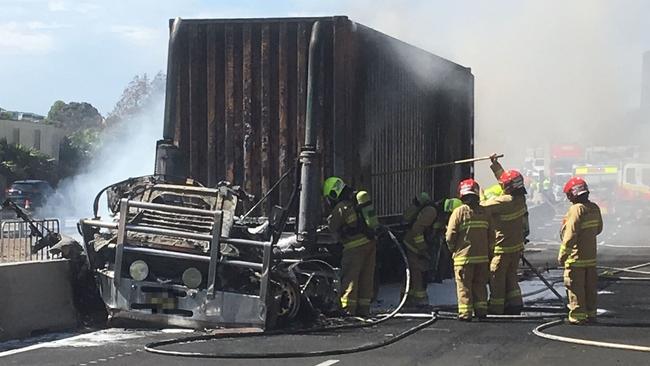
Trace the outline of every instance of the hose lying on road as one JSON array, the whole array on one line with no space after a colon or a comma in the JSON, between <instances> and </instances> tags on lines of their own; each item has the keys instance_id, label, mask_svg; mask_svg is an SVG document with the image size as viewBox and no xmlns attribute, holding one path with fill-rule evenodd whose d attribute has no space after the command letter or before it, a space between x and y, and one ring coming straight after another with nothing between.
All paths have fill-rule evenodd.
<instances>
[{"instance_id":1,"label":"hose lying on road","mask_svg":"<svg viewBox=\"0 0 650 366\"><path fill-rule=\"evenodd\" d=\"M599 347L647 352L650 352L650 347L620 343L604 342L570 337L554 335L542 332L544 330L564 323L564 320L555 320L550 322L542 324L533 329L533 333L537 336L547 339L557 341Z\"/></svg>"},{"instance_id":2,"label":"hose lying on road","mask_svg":"<svg viewBox=\"0 0 650 366\"><path fill-rule=\"evenodd\" d=\"M650 277L624 277L618 276L600 275L599 277L606 280L619 281L634 281L645 282L650 281Z\"/></svg>"},{"instance_id":3,"label":"hose lying on road","mask_svg":"<svg viewBox=\"0 0 650 366\"><path fill-rule=\"evenodd\" d=\"M606 275L618 273L622 272L638 274L650 275L650 272L646 271L641 271L633 269L625 268L608 267L604 266L598 266L597 269L602 269L607 270L604 272L600 274L602 275Z\"/></svg>"},{"instance_id":4,"label":"hose lying on road","mask_svg":"<svg viewBox=\"0 0 650 366\"><path fill-rule=\"evenodd\" d=\"M650 275L650 272L642 271L638 271L636 269L645 267L650 266L650 262L644 263L628 267L622 268L604 267L602 266L596 267L600 269L605 269L605 271L599 274L599 277L608 280L618 281L616 280L625 281L637 281L641 282L646 281L650 281L650 277L628 277L614 276L615 274L623 272L641 274L645 274Z\"/></svg>"},{"instance_id":5,"label":"hose lying on road","mask_svg":"<svg viewBox=\"0 0 650 366\"><path fill-rule=\"evenodd\" d=\"M214 352L210 353L174 351L160 349L160 347L179 344L221 339L246 338L273 335L280 335L303 334L335 330L359 328L373 326L395 317L404 305L409 294L410 280L410 270L406 253L393 234L388 230L389 237L396 245L405 264L405 291L398 306L393 311L374 320L368 320L358 324L346 324L304 329L292 332L283 330L258 333L231 333L200 335L155 342L145 345L144 349L149 352L164 355L183 357L234 359L267 358L287 358L308 357L327 356L354 353L380 348L396 342L432 324L438 320L437 313L427 314L429 319L403 332L382 341L349 348L312 351L286 352L242 353Z\"/></svg>"},{"instance_id":6,"label":"hose lying on road","mask_svg":"<svg viewBox=\"0 0 650 366\"><path fill-rule=\"evenodd\" d=\"M354 353L376 349L389 345L409 336L441 319L457 319L456 313L440 310L448 307L442 306L432 314L421 313L399 314L408 296L410 284L410 270L406 254L394 235L389 231L389 235L398 248L405 264L405 292L398 306L390 313L381 315L378 319L365 321L360 324L347 324L306 329L290 332L280 330L261 333L236 333L214 334L187 337L149 343L144 347L147 352L165 355L185 357L234 359L269 358L287 358L329 356ZM349 348L311 351L250 353L239 353L216 352L211 353L175 351L159 349L160 347L185 343L222 339L257 337L271 335L280 335L303 334L334 330L360 328L376 325L393 318L426 318L427 320L397 335L382 341ZM637 351L650 351L650 347L617 343L602 342L554 335L542 332L545 329L562 324L564 319L558 319L537 326L533 331L535 335L546 339L577 344ZM565 315L556 314L526 315L489 315L486 319L507 320L535 320L552 318ZM627 272L650 265L650 263L624 268L613 268L614 273ZM529 296L548 290L550 288L544 288L524 295ZM633 280L650 280L646 278L629 278ZM551 286L563 281L555 280ZM560 310L564 313L564 309L551 308L555 311ZM615 277L621 279L625 277ZM538 308L542 310L546 308Z\"/></svg>"},{"instance_id":7,"label":"hose lying on road","mask_svg":"<svg viewBox=\"0 0 650 366\"><path fill-rule=\"evenodd\" d=\"M554 335L542 331L546 329L563 324L565 320L556 320L539 325L533 330L533 334L542 338L557 341L576 344L607 348L647 352L650 352L650 347L630 344L606 342L570 337ZM649 277L624 277L612 276L617 273L624 272L646 274L650 273L635 270L639 268L650 266L650 262L644 263L624 268L618 268L599 266L598 269L605 269L607 272L599 274L600 278L611 280L644 281L650 281ZM615 326L650 327L650 324L633 323L624 325L620 324Z\"/></svg>"},{"instance_id":8,"label":"hose lying on road","mask_svg":"<svg viewBox=\"0 0 650 366\"><path fill-rule=\"evenodd\" d=\"M613 271L612 274L616 274L625 271L630 270L634 270L645 267L650 266L650 262L645 262L647 263L644 263L632 266L619 269Z\"/></svg>"}]
</instances>

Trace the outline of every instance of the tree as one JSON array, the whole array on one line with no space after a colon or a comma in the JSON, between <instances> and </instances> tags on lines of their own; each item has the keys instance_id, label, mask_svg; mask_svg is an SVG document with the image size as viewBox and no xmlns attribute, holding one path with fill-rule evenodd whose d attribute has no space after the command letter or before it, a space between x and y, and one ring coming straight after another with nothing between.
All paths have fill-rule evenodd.
<instances>
[{"instance_id":1,"label":"tree","mask_svg":"<svg viewBox=\"0 0 650 366\"><path fill-rule=\"evenodd\" d=\"M108 114L106 121L107 126L114 125L135 115L147 107L158 97L165 92L166 77L162 72L158 72L151 81L145 72L142 76L137 75L132 79L124 90L120 99L116 104L112 112Z\"/></svg>"},{"instance_id":2,"label":"tree","mask_svg":"<svg viewBox=\"0 0 650 366\"><path fill-rule=\"evenodd\" d=\"M100 137L100 130L96 129L84 129L79 130L64 138L61 143L59 153L59 174L61 178L69 177L77 174L91 161L95 153L99 148L101 144Z\"/></svg>"},{"instance_id":3,"label":"tree","mask_svg":"<svg viewBox=\"0 0 650 366\"><path fill-rule=\"evenodd\" d=\"M103 143L123 139L128 130L120 123L128 120L149 106L165 92L165 75L160 72L151 80L146 74L135 76L124 90L120 99L102 125L100 113L88 103L78 103L72 102L68 104L59 100L52 105L47 119L56 123L67 129L67 135L61 143L59 154L59 172L61 179L78 174L91 162Z\"/></svg>"},{"instance_id":4,"label":"tree","mask_svg":"<svg viewBox=\"0 0 650 366\"><path fill-rule=\"evenodd\" d=\"M54 103L51 107L46 117L48 120L57 121L59 116L60 111L66 106L66 103L60 100L58 100L54 102Z\"/></svg>"},{"instance_id":5,"label":"tree","mask_svg":"<svg viewBox=\"0 0 650 366\"><path fill-rule=\"evenodd\" d=\"M8 182L12 182L16 180L33 179L37 179L46 180L53 184L59 179L56 170L56 165L54 159L34 149L25 147L20 145L8 144L6 138L0 139L0 175L4 176Z\"/></svg>"},{"instance_id":6,"label":"tree","mask_svg":"<svg viewBox=\"0 0 650 366\"><path fill-rule=\"evenodd\" d=\"M101 128L103 120L103 118L97 109L90 104L85 102L80 103L74 102L66 103L60 100L56 100L50 109L47 116L47 120L52 123L59 125L69 132L77 131L81 129L94 128Z\"/></svg>"}]
</instances>

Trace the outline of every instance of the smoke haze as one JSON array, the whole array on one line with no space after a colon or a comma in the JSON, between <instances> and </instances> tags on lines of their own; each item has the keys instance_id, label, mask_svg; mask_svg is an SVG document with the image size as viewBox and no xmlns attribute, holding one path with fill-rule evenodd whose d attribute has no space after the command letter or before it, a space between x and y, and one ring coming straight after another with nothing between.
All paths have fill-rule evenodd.
<instances>
[{"instance_id":1,"label":"smoke haze","mask_svg":"<svg viewBox=\"0 0 650 366\"><path fill-rule=\"evenodd\" d=\"M548 143L621 144L637 141L639 127L620 128L638 122L642 54L650 45L643 42L642 34L650 32L645 16L650 10L647 4L640 1L516 1L494 2L457 1L453 4L430 1L411 1L408 7L391 2L357 1L348 11L351 18L470 68L475 76L476 156L482 156L496 151L506 154L505 164L517 166L522 163L526 148ZM478 178L492 179L487 168L477 164Z\"/></svg>"},{"instance_id":2,"label":"smoke haze","mask_svg":"<svg viewBox=\"0 0 650 366\"><path fill-rule=\"evenodd\" d=\"M106 186L131 177L153 174L155 155L155 142L162 136L163 120L163 98L159 96L157 101L152 101L150 108L145 109L133 117L122 121L120 125L113 126L103 132L101 137L103 144L84 172L75 176L60 182L57 189L57 197L49 201L47 205L36 215L40 217L58 217L62 219L72 219L77 220L81 218L92 217L92 204L97 193ZM107 212L105 197L100 202L100 215L105 216Z\"/></svg>"}]
</instances>

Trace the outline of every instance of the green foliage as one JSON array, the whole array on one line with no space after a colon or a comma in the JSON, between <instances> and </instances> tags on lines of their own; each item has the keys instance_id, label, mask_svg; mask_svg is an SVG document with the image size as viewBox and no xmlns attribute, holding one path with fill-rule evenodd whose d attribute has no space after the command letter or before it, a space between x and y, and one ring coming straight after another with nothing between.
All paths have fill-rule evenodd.
<instances>
[{"instance_id":1,"label":"green foliage","mask_svg":"<svg viewBox=\"0 0 650 366\"><path fill-rule=\"evenodd\" d=\"M84 102L80 103L74 102L66 103L60 100L56 100L50 109L47 116L47 121L65 129L70 132L74 132L81 129L94 128L101 128L102 126L103 118L97 109L90 104Z\"/></svg>"},{"instance_id":2,"label":"green foliage","mask_svg":"<svg viewBox=\"0 0 650 366\"><path fill-rule=\"evenodd\" d=\"M124 90L120 99L116 104L113 110L108 115L106 119L106 125L112 126L130 118L137 114L147 107L162 94L165 92L166 81L166 77L162 72L158 72L153 79L149 78L146 73L141 76L137 75L132 79Z\"/></svg>"},{"instance_id":3,"label":"green foliage","mask_svg":"<svg viewBox=\"0 0 650 366\"><path fill-rule=\"evenodd\" d=\"M61 111L66 105L66 103L60 100L58 100L54 102L54 103L51 107L47 115L47 119L51 121L56 121Z\"/></svg>"},{"instance_id":4,"label":"green foliage","mask_svg":"<svg viewBox=\"0 0 650 366\"><path fill-rule=\"evenodd\" d=\"M48 181L54 183L58 180L58 176L54 159L36 150L19 145L8 144L6 138L0 139L0 175L4 175L9 183L16 180L33 179L39 179Z\"/></svg>"},{"instance_id":5,"label":"green foliage","mask_svg":"<svg viewBox=\"0 0 650 366\"><path fill-rule=\"evenodd\" d=\"M5 120L9 120L13 119L13 118L12 114L6 111L1 111L0 114L0 119Z\"/></svg>"},{"instance_id":6,"label":"green foliage","mask_svg":"<svg viewBox=\"0 0 650 366\"><path fill-rule=\"evenodd\" d=\"M83 129L75 132L70 135L65 137L61 143L59 154L59 173L62 178L71 176L76 174L88 164L92 159L94 154L101 145L100 136L100 131L96 129Z\"/></svg>"}]
</instances>

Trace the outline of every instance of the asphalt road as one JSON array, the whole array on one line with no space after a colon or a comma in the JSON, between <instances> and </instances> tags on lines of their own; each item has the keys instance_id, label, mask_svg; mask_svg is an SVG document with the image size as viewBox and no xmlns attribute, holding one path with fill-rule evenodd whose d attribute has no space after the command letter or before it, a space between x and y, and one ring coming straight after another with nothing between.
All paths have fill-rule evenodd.
<instances>
[{"instance_id":1,"label":"asphalt road","mask_svg":"<svg viewBox=\"0 0 650 366\"><path fill-rule=\"evenodd\" d=\"M256 365L262 362L266 365L470 365L617 365L648 364L648 353L567 344L540 338L532 334L532 329L545 321L539 320L504 320L492 319L485 322L465 323L442 318L430 326L394 344L372 351L325 357L282 359L217 360L156 355L144 351L144 345L153 341L191 335L196 333L178 330L140 330L106 329L51 341L30 341L0 345L0 350L14 348L0 353L1 365L200 365ZM549 333L595 340L650 346L650 332L642 322L650 323L650 282L635 282L602 280L599 285L599 307L602 311L598 325L580 326L562 325L548 330ZM425 319L395 319L374 327L344 331L297 335L265 336L238 339L214 340L169 346L164 349L207 353L214 352L265 352L303 350L323 350L349 348L383 340L417 324ZM599 249L599 265L618 267L650 262L650 246L615 244L602 244ZM527 258L538 267L554 266L554 257L558 247L556 243L529 244ZM549 291L525 298L528 306L558 306ZM438 303L448 302L449 293L453 293L453 282L440 285L429 285L430 297L443 298ZM522 284L524 294L542 286L526 272ZM551 280L558 279L562 271L552 270L544 274ZM560 284L556 289L565 293Z\"/></svg>"}]
</instances>

